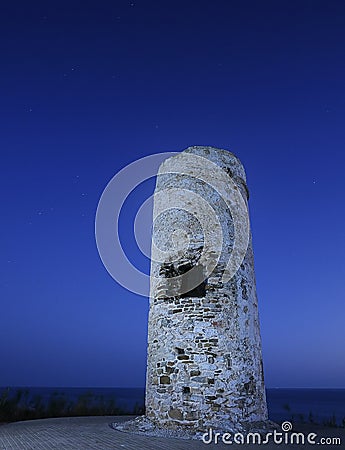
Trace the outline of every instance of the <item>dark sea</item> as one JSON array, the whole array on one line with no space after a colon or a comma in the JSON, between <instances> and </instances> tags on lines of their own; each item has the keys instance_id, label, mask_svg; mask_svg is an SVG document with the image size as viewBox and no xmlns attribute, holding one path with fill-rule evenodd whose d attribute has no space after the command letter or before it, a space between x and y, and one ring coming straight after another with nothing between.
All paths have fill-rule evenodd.
<instances>
[{"instance_id":1,"label":"dark sea","mask_svg":"<svg viewBox=\"0 0 345 450\"><path fill-rule=\"evenodd\" d=\"M329 389L297 388L276 388L274 389L266 389L268 409L270 419L279 423L285 420L289 420L293 423L313 422L323 424L332 424L345 425L345 389Z\"/></svg>"},{"instance_id":2,"label":"dark sea","mask_svg":"<svg viewBox=\"0 0 345 450\"><path fill-rule=\"evenodd\" d=\"M323 424L336 422L339 425L343 425L343 420L345 423L345 389L294 389L274 388L276 389L267 389L267 400L269 412L269 418L274 421L279 423L288 420L294 423L307 422L313 422ZM11 395L15 395L16 390L20 389L27 392L26 397L29 404L34 400L35 396L40 396L43 402L48 404L52 396L63 395L68 401L76 402L81 395L88 394L96 399L102 398L107 401L113 400L117 406L130 413L135 407L144 407L144 397L145 393L144 388L69 388L25 387L14 387L10 389ZM0 387L0 395L4 389Z\"/></svg>"}]
</instances>

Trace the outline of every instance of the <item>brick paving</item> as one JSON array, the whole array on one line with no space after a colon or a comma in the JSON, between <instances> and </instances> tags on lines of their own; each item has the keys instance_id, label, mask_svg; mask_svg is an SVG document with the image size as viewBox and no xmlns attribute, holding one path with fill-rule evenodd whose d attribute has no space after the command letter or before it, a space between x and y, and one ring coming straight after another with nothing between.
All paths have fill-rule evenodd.
<instances>
[{"instance_id":1,"label":"brick paving","mask_svg":"<svg viewBox=\"0 0 345 450\"><path fill-rule=\"evenodd\" d=\"M139 450L153 450L216 449L223 449L225 445L205 445L202 441L161 438L155 438L118 431L110 428L109 423L116 421L127 420L131 417L120 417L105 416L99 417L58 418L26 421L0 425L0 450L7 450L85 450L89 449L98 450L118 449Z\"/></svg>"},{"instance_id":2,"label":"brick paving","mask_svg":"<svg viewBox=\"0 0 345 450\"><path fill-rule=\"evenodd\" d=\"M240 450L259 448L267 450L312 448L316 446L300 445L246 445L205 444L201 441L164 438L156 438L118 431L110 428L109 424L115 421L123 421L132 418L128 416L124 417L103 416L98 417L57 418L18 422L0 425L0 450L85 450L89 449L98 450L118 449L137 450L193 450L202 449L207 450L242 449ZM329 445L322 446L328 450L345 448L345 429L321 429L319 436L341 436L342 444L337 446ZM310 427L306 425L304 430L299 430L306 433L311 432Z\"/></svg>"}]
</instances>

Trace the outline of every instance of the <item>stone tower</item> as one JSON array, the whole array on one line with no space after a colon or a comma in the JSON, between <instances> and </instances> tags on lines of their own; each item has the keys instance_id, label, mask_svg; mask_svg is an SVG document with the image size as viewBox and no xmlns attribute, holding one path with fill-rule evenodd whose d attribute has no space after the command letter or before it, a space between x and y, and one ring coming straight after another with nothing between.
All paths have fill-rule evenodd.
<instances>
[{"instance_id":1,"label":"stone tower","mask_svg":"<svg viewBox=\"0 0 345 450\"><path fill-rule=\"evenodd\" d=\"M245 426L268 420L264 385L260 335L253 255L248 215L248 192L244 168L236 156L228 151L209 147L198 146L189 148L165 161L159 169L154 197L154 224L153 228L146 392L146 417L156 425L166 428L188 427L193 430L205 430L210 427L215 429L240 430Z\"/></svg>"}]
</instances>

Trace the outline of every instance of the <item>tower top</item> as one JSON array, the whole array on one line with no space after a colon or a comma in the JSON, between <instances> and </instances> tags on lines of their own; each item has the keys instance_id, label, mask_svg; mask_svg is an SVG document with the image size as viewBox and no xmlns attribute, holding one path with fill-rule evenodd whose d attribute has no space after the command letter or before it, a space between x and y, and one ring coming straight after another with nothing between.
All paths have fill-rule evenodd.
<instances>
[{"instance_id":1,"label":"tower top","mask_svg":"<svg viewBox=\"0 0 345 450\"><path fill-rule=\"evenodd\" d=\"M191 153L196 155L207 159L216 164L227 172L230 177L240 186L244 189L243 194L249 199L249 193L246 180L246 175L245 170L241 162L237 156L231 152L227 150L214 147L210 146L190 146L184 150L180 153L171 157L172 158L179 158L180 155L184 153ZM164 161L161 165L164 166Z\"/></svg>"}]
</instances>

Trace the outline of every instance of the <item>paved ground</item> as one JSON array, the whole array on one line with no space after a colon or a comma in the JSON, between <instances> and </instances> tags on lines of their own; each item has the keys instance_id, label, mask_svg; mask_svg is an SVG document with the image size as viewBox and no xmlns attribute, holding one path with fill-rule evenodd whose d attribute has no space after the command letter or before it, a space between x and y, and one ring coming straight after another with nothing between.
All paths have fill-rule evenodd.
<instances>
[{"instance_id":1,"label":"paved ground","mask_svg":"<svg viewBox=\"0 0 345 450\"><path fill-rule=\"evenodd\" d=\"M128 420L129 417L88 417L48 419L27 421L12 423L0 426L0 450L52 450L84 450L89 449L98 450L117 449L140 450L175 450L209 448L210 446L198 441L146 437L115 430L109 427L110 422ZM218 445L212 448L220 448Z\"/></svg>"},{"instance_id":2,"label":"paved ground","mask_svg":"<svg viewBox=\"0 0 345 450\"><path fill-rule=\"evenodd\" d=\"M127 420L131 417L89 417L48 419L11 423L0 426L0 450L7 450L85 450L89 449L98 450L118 449L139 450L188 450L202 449L207 450L240 449L244 450L258 448L268 450L309 448L309 446L293 445L245 445L206 444L201 441L146 437L114 430L109 427L110 422ZM344 429L330 429L321 431L320 435L336 437L341 436L342 444L337 446L327 445L322 446L328 449L345 449L345 434ZM311 430L306 428L305 434Z\"/></svg>"}]
</instances>

